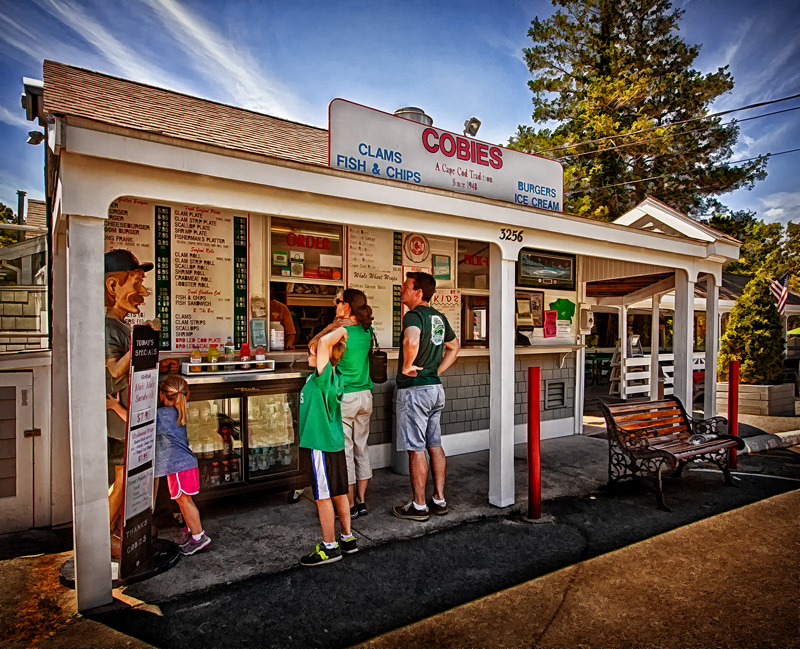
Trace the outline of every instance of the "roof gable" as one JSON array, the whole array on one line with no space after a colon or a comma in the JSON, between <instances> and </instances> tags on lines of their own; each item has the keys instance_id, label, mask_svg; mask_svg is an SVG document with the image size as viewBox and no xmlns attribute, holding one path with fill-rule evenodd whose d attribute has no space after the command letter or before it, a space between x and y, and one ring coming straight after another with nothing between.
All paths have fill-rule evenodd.
<instances>
[{"instance_id":1,"label":"roof gable","mask_svg":"<svg viewBox=\"0 0 800 649\"><path fill-rule=\"evenodd\" d=\"M647 197L632 209L614 221L614 223L638 229L694 239L709 243L717 241L739 242L731 237L700 223L688 216L651 197Z\"/></svg>"}]
</instances>

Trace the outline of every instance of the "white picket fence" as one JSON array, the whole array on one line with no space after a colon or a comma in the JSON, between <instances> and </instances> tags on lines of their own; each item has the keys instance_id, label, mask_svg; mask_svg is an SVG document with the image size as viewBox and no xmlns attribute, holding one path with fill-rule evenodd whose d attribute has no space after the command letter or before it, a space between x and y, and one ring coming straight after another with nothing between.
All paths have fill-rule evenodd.
<instances>
[{"instance_id":1,"label":"white picket fence","mask_svg":"<svg viewBox=\"0 0 800 649\"><path fill-rule=\"evenodd\" d=\"M650 355L630 357L625 360L624 375L623 375L620 356L616 351L611 362L611 374L609 384L609 395L618 396L624 399L650 396L651 365L652 359ZM659 354L658 361L664 377L664 396L673 394L674 354ZM692 372L705 371L705 352L693 353L693 363ZM622 391L620 385L624 385Z\"/></svg>"}]
</instances>

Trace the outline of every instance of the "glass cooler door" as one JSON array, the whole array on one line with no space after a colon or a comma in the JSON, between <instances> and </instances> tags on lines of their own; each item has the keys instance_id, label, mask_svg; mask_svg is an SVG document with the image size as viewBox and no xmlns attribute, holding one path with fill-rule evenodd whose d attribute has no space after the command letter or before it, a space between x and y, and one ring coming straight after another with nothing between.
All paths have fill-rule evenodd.
<instances>
[{"instance_id":1,"label":"glass cooler door","mask_svg":"<svg viewBox=\"0 0 800 649\"><path fill-rule=\"evenodd\" d=\"M247 419L248 447L247 465L249 478L269 477L299 470L298 441L298 414L299 392L294 392L251 396L247 397Z\"/></svg>"},{"instance_id":2,"label":"glass cooler door","mask_svg":"<svg viewBox=\"0 0 800 649\"><path fill-rule=\"evenodd\" d=\"M187 429L190 447L198 459L201 489L216 488L243 482L242 452L243 444L241 432L241 398L227 398L192 401L187 404Z\"/></svg>"}]
</instances>

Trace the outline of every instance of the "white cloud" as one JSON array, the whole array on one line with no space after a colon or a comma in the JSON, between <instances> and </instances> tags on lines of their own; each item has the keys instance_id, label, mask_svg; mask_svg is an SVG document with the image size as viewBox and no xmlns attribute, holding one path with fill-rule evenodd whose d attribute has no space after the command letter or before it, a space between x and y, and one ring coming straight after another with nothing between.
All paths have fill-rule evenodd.
<instances>
[{"instance_id":1,"label":"white cloud","mask_svg":"<svg viewBox=\"0 0 800 649\"><path fill-rule=\"evenodd\" d=\"M34 0L42 9L70 28L88 43L109 62L115 67L119 74L140 82L156 86L188 90L180 79L174 78L162 68L150 64L138 53L127 46L124 40L120 39L72 0ZM169 79L169 85L165 87L165 79Z\"/></svg>"},{"instance_id":2,"label":"white cloud","mask_svg":"<svg viewBox=\"0 0 800 649\"><path fill-rule=\"evenodd\" d=\"M283 88L281 84L263 73L256 58L242 44L229 42L198 16L175 0L142 0L153 9L159 18L170 30L175 43L187 52L195 68L201 75L221 88L229 99L226 103L297 120L298 100Z\"/></svg>"},{"instance_id":3,"label":"white cloud","mask_svg":"<svg viewBox=\"0 0 800 649\"><path fill-rule=\"evenodd\" d=\"M789 221L800 222L800 191L792 192L778 192L762 198L761 202L764 208L763 214L765 221L785 223Z\"/></svg>"},{"instance_id":4,"label":"white cloud","mask_svg":"<svg viewBox=\"0 0 800 649\"><path fill-rule=\"evenodd\" d=\"M28 122L24 115L24 110L20 107L16 112L12 112L0 104L0 121L11 126L23 128L27 130L32 130L38 127L35 122Z\"/></svg>"}]
</instances>

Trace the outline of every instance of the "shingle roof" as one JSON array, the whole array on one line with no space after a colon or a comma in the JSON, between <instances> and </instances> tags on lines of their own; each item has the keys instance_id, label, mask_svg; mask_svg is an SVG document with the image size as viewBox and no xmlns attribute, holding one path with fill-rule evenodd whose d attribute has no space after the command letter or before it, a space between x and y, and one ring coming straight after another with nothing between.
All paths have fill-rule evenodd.
<instances>
[{"instance_id":1,"label":"shingle roof","mask_svg":"<svg viewBox=\"0 0 800 649\"><path fill-rule=\"evenodd\" d=\"M26 216L25 224L29 226L33 226L42 228L46 228L46 207L45 202L33 199L28 199L27 204Z\"/></svg>"},{"instance_id":2,"label":"shingle roof","mask_svg":"<svg viewBox=\"0 0 800 649\"><path fill-rule=\"evenodd\" d=\"M328 166L328 134L327 130L234 107L47 60L44 64L44 108L46 113L79 117L114 126L217 147L300 162Z\"/></svg>"},{"instance_id":3,"label":"shingle roof","mask_svg":"<svg viewBox=\"0 0 800 649\"><path fill-rule=\"evenodd\" d=\"M719 289L719 299L724 300L735 301L740 297L749 281L753 279L753 275L740 275L731 273L723 272L722 277L722 284ZM702 281L695 284L695 297L701 298L705 298L706 294L706 289L705 282ZM794 305L800 305L800 295L790 291L788 295L787 304Z\"/></svg>"}]
</instances>

